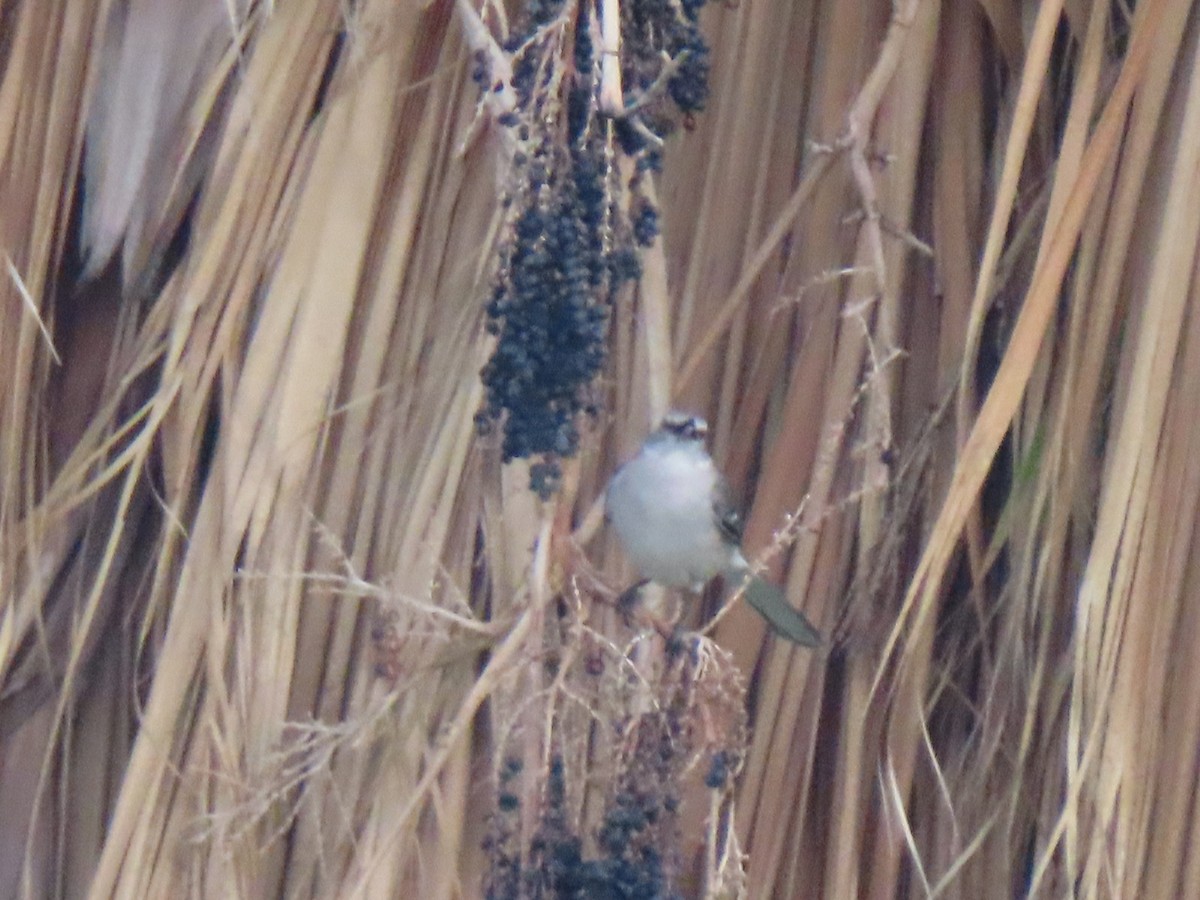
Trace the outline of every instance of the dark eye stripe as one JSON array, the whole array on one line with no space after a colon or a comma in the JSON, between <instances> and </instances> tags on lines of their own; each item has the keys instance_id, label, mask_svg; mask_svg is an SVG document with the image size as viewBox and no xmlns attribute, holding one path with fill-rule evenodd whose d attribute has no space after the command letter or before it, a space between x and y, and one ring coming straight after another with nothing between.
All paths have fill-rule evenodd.
<instances>
[{"instance_id":1,"label":"dark eye stripe","mask_svg":"<svg viewBox=\"0 0 1200 900\"><path fill-rule=\"evenodd\" d=\"M702 418L679 413L669 413L662 422L662 429L688 440L703 440L707 434L707 422Z\"/></svg>"}]
</instances>

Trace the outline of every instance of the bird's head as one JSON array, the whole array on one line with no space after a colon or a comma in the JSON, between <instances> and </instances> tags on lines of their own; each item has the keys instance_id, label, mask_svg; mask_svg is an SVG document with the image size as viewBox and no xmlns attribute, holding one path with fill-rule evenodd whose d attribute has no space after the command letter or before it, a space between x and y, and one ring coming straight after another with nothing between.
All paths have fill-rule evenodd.
<instances>
[{"instance_id":1,"label":"bird's head","mask_svg":"<svg viewBox=\"0 0 1200 900\"><path fill-rule=\"evenodd\" d=\"M701 417L678 411L671 411L666 414L661 423L660 430L666 434L670 434L683 441L693 441L702 443L706 440L708 429L707 422Z\"/></svg>"}]
</instances>

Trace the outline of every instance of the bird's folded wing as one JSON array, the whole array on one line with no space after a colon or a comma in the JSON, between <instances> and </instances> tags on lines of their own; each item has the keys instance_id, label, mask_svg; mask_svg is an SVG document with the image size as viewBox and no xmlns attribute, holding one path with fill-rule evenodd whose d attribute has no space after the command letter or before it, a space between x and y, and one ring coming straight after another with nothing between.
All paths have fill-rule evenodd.
<instances>
[{"instance_id":1,"label":"bird's folded wing","mask_svg":"<svg viewBox=\"0 0 1200 900\"><path fill-rule=\"evenodd\" d=\"M740 545L743 532L743 521L736 505L733 500L731 491L727 482L723 477L719 477L715 487L715 495L713 501L713 511L715 519L725 541L733 545Z\"/></svg>"}]
</instances>

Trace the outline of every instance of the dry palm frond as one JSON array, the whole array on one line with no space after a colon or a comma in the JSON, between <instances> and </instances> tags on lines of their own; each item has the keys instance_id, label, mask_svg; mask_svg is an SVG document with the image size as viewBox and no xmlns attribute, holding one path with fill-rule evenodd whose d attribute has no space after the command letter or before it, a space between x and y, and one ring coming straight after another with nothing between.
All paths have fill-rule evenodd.
<instances>
[{"instance_id":1,"label":"dry palm frond","mask_svg":"<svg viewBox=\"0 0 1200 900\"><path fill-rule=\"evenodd\" d=\"M744 0L703 9L704 54L689 0L395 3L389 0L12 0L0 3L0 373L0 896L408 897L662 895L725 897L1197 897L1194 646L1200 627L1196 542L1200 204L1200 17L1190 0L937 3ZM709 636L673 635L651 614L613 601L626 571L599 528L604 481L671 403L708 416L716 455L748 503L747 548L832 637L822 654L779 644L743 605L684 611L688 629L716 615ZM561 411L603 406L599 417L539 419L504 392L523 371L514 283L558 277L554 253L531 266L513 235L591 202L593 232L555 236L596 291L556 294L580 327L540 335ZM608 352L560 373L589 334ZM587 202L554 193L572 177Z\"/></svg>"}]
</instances>

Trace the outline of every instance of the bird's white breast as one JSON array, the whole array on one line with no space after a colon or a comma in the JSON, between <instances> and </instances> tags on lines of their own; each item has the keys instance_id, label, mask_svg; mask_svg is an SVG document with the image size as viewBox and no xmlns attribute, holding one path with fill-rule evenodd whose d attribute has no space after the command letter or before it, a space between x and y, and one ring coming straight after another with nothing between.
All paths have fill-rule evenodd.
<instances>
[{"instance_id":1,"label":"bird's white breast","mask_svg":"<svg viewBox=\"0 0 1200 900\"><path fill-rule=\"evenodd\" d=\"M647 445L614 476L607 494L608 516L632 562L643 576L670 586L700 586L726 567L736 549L726 544L716 523L713 507L714 492L719 476L710 458L699 444L670 441Z\"/></svg>"}]
</instances>

